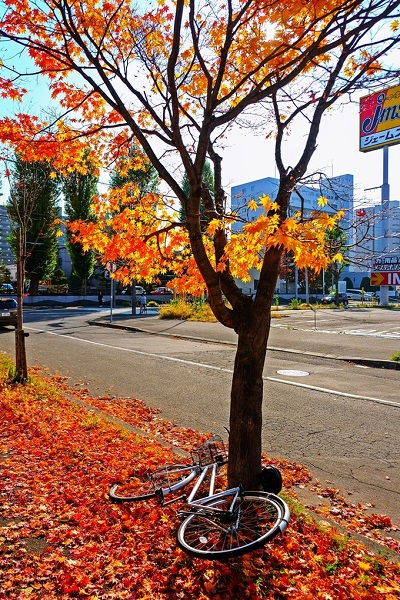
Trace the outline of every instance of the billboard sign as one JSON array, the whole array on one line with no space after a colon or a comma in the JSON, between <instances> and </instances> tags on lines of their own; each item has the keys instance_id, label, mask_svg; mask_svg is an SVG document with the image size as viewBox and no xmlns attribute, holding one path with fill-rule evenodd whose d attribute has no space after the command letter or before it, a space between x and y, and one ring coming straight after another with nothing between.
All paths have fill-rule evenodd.
<instances>
[{"instance_id":1,"label":"billboard sign","mask_svg":"<svg viewBox=\"0 0 400 600\"><path fill-rule=\"evenodd\" d=\"M400 85L398 85L375 93L360 99L360 151L366 152L387 146L400 143Z\"/></svg>"},{"instance_id":2,"label":"billboard sign","mask_svg":"<svg viewBox=\"0 0 400 600\"><path fill-rule=\"evenodd\" d=\"M400 271L400 255L386 255L386 256L375 258L372 270L376 272L391 272Z\"/></svg>"}]
</instances>

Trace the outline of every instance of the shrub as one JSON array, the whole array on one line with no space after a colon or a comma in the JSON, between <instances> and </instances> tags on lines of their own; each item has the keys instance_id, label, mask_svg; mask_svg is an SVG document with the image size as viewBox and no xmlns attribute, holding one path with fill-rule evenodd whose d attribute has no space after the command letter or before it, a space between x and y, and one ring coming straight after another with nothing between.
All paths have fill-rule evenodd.
<instances>
[{"instance_id":1,"label":"shrub","mask_svg":"<svg viewBox=\"0 0 400 600\"><path fill-rule=\"evenodd\" d=\"M302 303L302 302L300 299L296 298L292 298L290 301L290 305L292 309L298 309L301 307Z\"/></svg>"},{"instance_id":2,"label":"shrub","mask_svg":"<svg viewBox=\"0 0 400 600\"><path fill-rule=\"evenodd\" d=\"M159 306L159 305L156 301L152 300L151 300L147 302L147 307L149 307L158 308Z\"/></svg>"},{"instance_id":3,"label":"shrub","mask_svg":"<svg viewBox=\"0 0 400 600\"><path fill-rule=\"evenodd\" d=\"M170 303L161 307L159 315L161 319L175 319L197 321L216 322L216 319L211 310L207 302L199 300L190 303L181 299L171 300Z\"/></svg>"},{"instance_id":4,"label":"shrub","mask_svg":"<svg viewBox=\"0 0 400 600\"><path fill-rule=\"evenodd\" d=\"M392 355L391 359L389 360L393 361L397 361L400 362L400 351Z\"/></svg>"}]
</instances>

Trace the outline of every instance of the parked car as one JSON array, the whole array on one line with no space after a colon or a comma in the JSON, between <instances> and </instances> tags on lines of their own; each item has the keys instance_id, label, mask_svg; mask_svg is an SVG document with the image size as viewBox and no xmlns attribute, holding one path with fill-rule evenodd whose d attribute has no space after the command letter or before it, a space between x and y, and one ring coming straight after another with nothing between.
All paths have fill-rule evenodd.
<instances>
[{"instance_id":1,"label":"parked car","mask_svg":"<svg viewBox=\"0 0 400 600\"><path fill-rule=\"evenodd\" d=\"M170 289L166 287L159 287L149 293L152 294L158 294L160 295L164 294L168 294L172 295L173 293L174 292Z\"/></svg>"},{"instance_id":2,"label":"parked car","mask_svg":"<svg viewBox=\"0 0 400 600\"><path fill-rule=\"evenodd\" d=\"M11 298L0 298L0 327L7 325L12 325L17 328L17 303L15 299Z\"/></svg>"},{"instance_id":3,"label":"parked car","mask_svg":"<svg viewBox=\"0 0 400 600\"><path fill-rule=\"evenodd\" d=\"M138 296L144 293L145 293L145 289L141 286L135 286L136 295ZM126 295L126 294L130 295L131 292L126 288L121 291L121 294Z\"/></svg>"},{"instance_id":4,"label":"parked car","mask_svg":"<svg viewBox=\"0 0 400 600\"><path fill-rule=\"evenodd\" d=\"M362 301L371 302L373 298L373 297L372 293L363 291L364 290L358 289L347 289L347 293L348 299L349 299L357 301Z\"/></svg>"},{"instance_id":5,"label":"parked car","mask_svg":"<svg viewBox=\"0 0 400 600\"><path fill-rule=\"evenodd\" d=\"M342 304L345 306L349 305L348 304L348 299L347 294L343 293L338 293L337 295L334 293L330 293L322 298L321 301L322 304L338 304L336 305Z\"/></svg>"},{"instance_id":6,"label":"parked car","mask_svg":"<svg viewBox=\"0 0 400 600\"><path fill-rule=\"evenodd\" d=\"M0 286L0 293L14 293L14 288L11 284L7 283L2 283Z\"/></svg>"}]
</instances>

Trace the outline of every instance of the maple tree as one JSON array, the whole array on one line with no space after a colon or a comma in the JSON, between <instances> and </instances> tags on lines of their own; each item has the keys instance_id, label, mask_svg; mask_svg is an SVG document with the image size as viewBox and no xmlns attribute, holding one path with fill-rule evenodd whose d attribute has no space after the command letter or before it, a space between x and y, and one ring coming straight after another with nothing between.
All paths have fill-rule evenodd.
<instances>
[{"instance_id":1,"label":"maple tree","mask_svg":"<svg viewBox=\"0 0 400 600\"><path fill-rule=\"evenodd\" d=\"M27 114L0 119L0 139L18 148L29 161L52 157L54 169L66 170L81 158L86 137L97 149L98 167L127 153L132 141L143 149L143 160L149 160L170 190L166 196L151 193L134 203L118 189L99 197L97 223L83 223L74 229L84 247L96 249L107 260L124 259L115 276L122 280L152 280L156 273L171 269L178 275L180 290L199 294L206 289L211 308L220 322L238 332L238 343L231 393L229 483L254 488L260 468L263 389L263 373L270 325L270 314L282 251L290 251L298 267L310 267L317 271L340 257L326 253L326 231L335 227L342 214L332 216L316 211L309 220L287 216L291 193L305 174L316 147L322 115L347 93L398 77L384 62L391 49L398 47L398 0L337 0L304 2L297 0L177 0L173 3L162 0L143 9L130 2L49 0L42 2L8 0L0 22L0 38L27 49L35 68L48 78L52 94L65 113L47 122ZM255 105L267 107L270 123L268 135L275 135L275 159L280 182L275 202L262 197L263 214L256 220L243 224L242 230L231 234L231 227L238 215L230 213L222 183L222 141L226 130ZM306 120L307 131L293 167L285 164L282 148L292 125L299 116ZM16 64L4 59L0 84L3 96L19 99L23 93ZM255 299L243 295L236 278L246 281L250 267L261 271ZM213 164L214 195L203 186L202 170L207 159ZM180 223L172 194L182 206L187 219ZM183 172L187 177L191 193L186 194L180 183Z\"/></svg>"}]
</instances>

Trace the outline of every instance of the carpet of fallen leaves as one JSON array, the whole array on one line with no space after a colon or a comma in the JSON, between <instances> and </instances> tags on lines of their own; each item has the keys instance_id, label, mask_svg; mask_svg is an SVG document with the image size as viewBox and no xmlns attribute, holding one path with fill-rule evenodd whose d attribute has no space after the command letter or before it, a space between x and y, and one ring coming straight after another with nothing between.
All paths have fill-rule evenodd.
<instances>
[{"instance_id":1,"label":"carpet of fallen leaves","mask_svg":"<svg viewBox=\"0 0 400 600\"><path fill-rule=\"evenodd\" d=\"M128 475L134 469L149 470L157 465L178 461L171 445L190 450L210 435L182 428L162 420L157 412L134 399L90 398L86 390L69 388L65 379L31 370L31 381L24 386L7 383L1 365L0 354L0 600L39 600L82 598L93 600L234 599L347 600L351 599L392 600L400 598L400 565L368 550L363 546L329 526L314 521L309 515L292 504L292 518L284 535L262 549L240 558L224 562L212 562L188 557L176 546L177 506L160 507L152 502L116 505L109 502L108 491L111 483ZM304 466L281 460L278 465L282 472L287 498L291 496L290 487L311 480ZM144 436L104 417L107 412L150 435ZM390 527L390 522L375 515L375 527ZM339 502L337 490L330 493ZM82 400L94 409L73 400ZM159 443L156 436L170 444Z\"/></svg>"}]
</instances>

